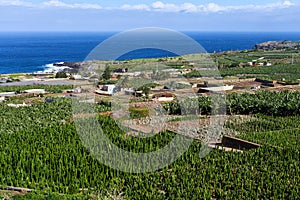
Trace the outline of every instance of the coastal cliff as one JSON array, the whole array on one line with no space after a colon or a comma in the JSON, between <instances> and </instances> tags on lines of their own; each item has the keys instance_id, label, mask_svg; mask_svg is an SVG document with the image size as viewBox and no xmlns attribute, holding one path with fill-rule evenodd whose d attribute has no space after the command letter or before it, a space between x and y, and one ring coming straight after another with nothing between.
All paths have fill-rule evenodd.
<instances>
[{"instance_id":1,"label":"coastal cliff","mask_svg":"<svg viewBox=\"0 0 300 200\"><path fill-rule=\"evenodd\" d=\"M288 49L297 50L295 49L300 49L300 41L288 41L284 40L286 41L269 41L258 44L257 44L252 48L255 50L277 50Z\"/></svg>"}]
</instances>

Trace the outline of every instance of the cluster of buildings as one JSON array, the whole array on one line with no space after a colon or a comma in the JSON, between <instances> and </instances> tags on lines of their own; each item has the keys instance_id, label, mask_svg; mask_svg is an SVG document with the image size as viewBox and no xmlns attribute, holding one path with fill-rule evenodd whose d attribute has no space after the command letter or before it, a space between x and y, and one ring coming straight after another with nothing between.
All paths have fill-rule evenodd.
<instances>
[{"instance_id":1,"label":"cluster of buildings","mask_svg":"<svg viewBox=\"0 0 300 200\"><path fill-rule=\"evenodd\" d=\"M189 87L178 89L165 85L159 85L153 88L149 88L149 93L145 95L145 92L141 90L137 90L136 88L123 88L116 84L112 84L104 85L99 89L95 90L96 95L104 95L108 96L117 95L123 95L139 97L146 97L147 95L148 100L152 100L162 102L169 102L174 100L176 95L181 94L192 94L192 93L200 96L208 93L215 92L224 92L228 91L233 90L234 86L235 85L224 85L220 83L222 82L215 84L206 82L203 83L205 84L189 84Z\"/></svg>"},{"instance_id":2,"label":"cluster of buildings","mask_svg":"<svg viewBox=\"0 0 300 200\"><path fill-rule=\"evenodd\" d=\"M257 60L253 60L249 62L247 62L247 66L261 66L259 67L266 66L271 66L273 65L269 62L265 61L265 58L263 57L259 58Z\"/></svg>"}]
</instances>

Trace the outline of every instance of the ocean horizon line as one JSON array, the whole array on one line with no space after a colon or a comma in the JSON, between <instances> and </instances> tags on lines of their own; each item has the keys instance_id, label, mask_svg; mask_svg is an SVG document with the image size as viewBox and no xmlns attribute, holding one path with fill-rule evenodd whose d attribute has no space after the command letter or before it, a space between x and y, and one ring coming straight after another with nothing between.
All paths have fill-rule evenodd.
<instances>
[{"instance_id":1,"label":"ocean horizon line","mask_svg":"<svg viewBox=\"0 0 300 200\"><path fill-rule=\"evenodd\" d=\"M16 30L0 31L0 35L2 33L116 33L125 32L130 30L134 30L137 28L132 28L134 29L116 30L109 30L89 31L80 31L76 30L72 31L73 30L56 31L58 30L53 31L47 30L48 31L38 30L34 31L30 30L31 31L23 30ZM183 33L277 33L300 33L300 31L243 31L230 31L226 30L222 31L198 30L182 30L168 29L170 30L177 31Z\"/></svg>"}]
</instances>

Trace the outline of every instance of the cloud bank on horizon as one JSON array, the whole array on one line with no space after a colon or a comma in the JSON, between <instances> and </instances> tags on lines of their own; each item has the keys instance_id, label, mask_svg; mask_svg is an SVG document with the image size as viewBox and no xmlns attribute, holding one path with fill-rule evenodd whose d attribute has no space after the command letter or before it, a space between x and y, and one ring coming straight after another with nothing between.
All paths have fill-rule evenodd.
<instances>
[{"instance_id":1,"label":"cloud bank on horizon","mask_svg":"<svg viewBox=\"0 0 300 200\"><path fill-rule=\"evenodd\" d=\"M168 0L156 1L146 0L142 3L138 0L118 0L114 1L86 0L76 0L76 3L71 0L0 0L0 31L47 31L51 30L66 31L86 31L121 30L149 26L162 27L180 30L233 31L300 31L300 27L298 25L300 21L300 4L290 0L265 0L239 1L215 0L212 3L207 0L203 0L201 4L195 0L173 0L171 4Z\"/></svg>"},{"instance_id":2,"label":"cloud bank on horizon","mask_svg":"<svg viewBox=\"0 0 300 200\"><path fill-rule=\"evenodd\" d=\"M283 1L279 2L260 4L251 4L233 5L229 5L223 6L219 4L215 3L201 4L200 5L193 3L188 2L180 4L169 3L165 3L161 1L156 1L152 3L148 4L123 4L119 6L109 7L111 6L103 6L99 4L87 3L66 3L62 1L58 0L51 0L38 3L31 2L27 1L17 0L0 0L0 6L17 6L22 7L45 8L68 8L87 9L120 10L141 10L145 11L168 12L184 12L191 13L204 12L208 12L216 13L214 12L234 11L261 10L270 11L276 9L282 9L291 7L296 4L288 0Z\"/></svg>"}]
</instances>

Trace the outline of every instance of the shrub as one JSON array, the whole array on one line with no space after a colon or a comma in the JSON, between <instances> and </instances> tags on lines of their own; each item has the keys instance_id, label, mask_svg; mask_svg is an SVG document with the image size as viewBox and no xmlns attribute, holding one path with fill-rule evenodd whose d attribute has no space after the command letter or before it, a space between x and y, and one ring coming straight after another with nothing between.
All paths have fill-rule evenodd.
<instances>
[{"instance_id":1,"label":"shrub","mask_svg":"<svg viewBox=\"0 0 300 200\"><path fill-rule=\"evenodd\" d=\"M55 78L67 78L67 74L64 72L57 72Z\"/></svg>"},{"instance_id":2,"label":"shrub","mask_svg":"<svg viewBox=\"0 0 300 200\"><path fill-rule=\"evenodd\" d=\"M129 108L130 116L131 118L136 119L147 117L149 116L149 109L148 107L138 106L133 106L135 107L131 107Z\"/></svg>"}]
</instances>

